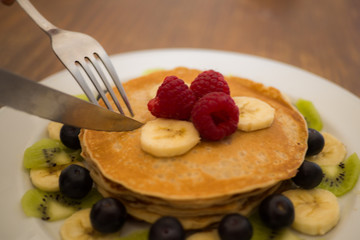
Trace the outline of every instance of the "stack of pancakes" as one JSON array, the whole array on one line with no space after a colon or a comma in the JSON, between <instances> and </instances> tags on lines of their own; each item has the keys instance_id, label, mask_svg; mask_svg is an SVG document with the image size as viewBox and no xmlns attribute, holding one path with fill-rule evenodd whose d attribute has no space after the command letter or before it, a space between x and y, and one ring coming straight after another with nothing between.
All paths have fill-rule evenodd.
<instances>
[{"instance_id":1,"label":"stack of pancakes","mask_svg":"<svg viewBox=\"0 0 360 240\"><path fill-rule=\"evenodd\" d=\"M268 103L276 110L274 122L271 127L261 130L250 132L238 131L224 140L215 142L203 141L184 155L170 158L161 158L155 157L143 151L140 144L140 129L128 132L107 132L87 130L82 130L80 136L82 148L82 154L86 161L99 191L105 196L109 196L117 198L124 203L129 213L136 218L152 222L162 216L173 216L178 218L186 229L199 229L220 221L225 214L232 213L239 213L247 215L267 196L277 191L283 187L285 182L296 174L298 168L303 162L307 147L307 124L301 115L277 89L244 79L232 76L226 77L232 96L246 96L255 97ZM148 101L153 98L157 88L166 76L175 75L190 84L201 71L184 68L177 68L169 71L158 71L126 82L124 86L135 113L135 119L144 122L155 119L147 109Z\"/></svg>"}]
</instances>

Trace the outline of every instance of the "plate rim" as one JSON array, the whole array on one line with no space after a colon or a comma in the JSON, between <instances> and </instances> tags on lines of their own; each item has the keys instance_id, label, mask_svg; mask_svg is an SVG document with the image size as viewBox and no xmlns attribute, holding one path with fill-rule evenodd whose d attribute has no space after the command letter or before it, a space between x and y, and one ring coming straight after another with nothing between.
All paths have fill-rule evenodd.
<instances>
[{"instance_id":1,"label":"plate rim","mask_svg":"<svg viewBox=\"0 0 360 240\"><path fill-rule=\"evenodd\" d=\"M157 49L152 49L131 51L113 55L111 57L115 66L120 62L127 58L131 58L133 60L134 57L144 56L148 57L155 54L170 55L178 54L182 55L186 54L222 56L232 57L244 59L247 59L254 62L258 62L262 64L268 64L282 68L287 69L287 71L294 72L303 76L306 76L310 78L315 79L321 83L320 85L327 85L331 89L335 89L335 92L340 92L344 95L345 94L347 100L351 100L356 101L359 105L360 101L360 98L353 93L349 91L337 84L315 74L292 65L275 60L269 59L262 57L248 54L229 51L197 48L161 48ZM65 69L64 69L47 77L40 81L41 84L52 85L53 81L60 81L56 79L62 76L72 77ZM20 116L27 116L27 114L20 113L5 106L0 109L0 121L7 114L16 114ZM28 224L32 224L34 226L41 226L33 219L28 219ZM353 200L353 204L360 208L360 201L357 199ZM358 211L355 219L351 218L350 220L356 221L356 219L360 219L360 214ZM355 190L360 194L360 186L359 182ZM33 122L38 122L37 117L31 117ZM360 107L356 114L360 117ZM312 97L310 100L319 99L319 98ZM43 233L42 237L50 235ZM35 232L31 232L31 234L38 234ZM32 141L29 139L27 144ZM312 95L315 91L311 91ZM1 125L0 129L4 129ZM1 219L2 223L5 219ZM0 183L0 189L2 189ZM37 137L32 137L33 139Z\"/></svg>"}]
</instances>

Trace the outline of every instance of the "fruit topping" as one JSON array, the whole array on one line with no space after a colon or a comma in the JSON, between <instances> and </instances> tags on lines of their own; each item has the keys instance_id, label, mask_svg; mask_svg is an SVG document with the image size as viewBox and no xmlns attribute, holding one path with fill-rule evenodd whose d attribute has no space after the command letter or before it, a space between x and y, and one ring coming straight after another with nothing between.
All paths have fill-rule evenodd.
<instances>
[{"instance_id":1,"label":"fruit topping","mask_svg":"<svg viewBox=\"0 0 360 240\"><path fill-rule=\"evenodd\" d=\"M168 216L164 216L166 217L162 217L155 222L151 227L149 233L149 240L185 240L185 232L182 225L181 224L176 218Z\"/></svg>"},{"instance_id":2,"label":"fruit topping","mask_svg":"<svg viewBox=\"0 0 360 240\"><path fill-rule=\"evenodd\" d=\"M259 207L259 214L263 222L268 226L275 229L290 226L294 220L294 207L292 203L286 196L279 194L274 194L265 198L261 203Z\"/></svg>"},{"instance_id":3,"label":"fruit topping","mask_svg":"<svg viewBox=\"0 0 360 240\"><path fill-rule=\"evenodd\" d=\"M69 165L58 165L60 166L45 168L36 168L30 169L30 178L33 185L37 188L44 191L49 192L56 192L60 191L59 184L59 177L61 173L62 170L68 166ZM76 162L76 164L83 164L80 162Z\"/></svg>"},{"instance_id":4,"label":"fruit topping","mask_svg":"<svg viewBox=\"0 0 360 240\"><path fill-rule=\"evenodd\" d=\"M184 82L184 81L180 79L175 76L167 76L158 90L155 98L151 99L148 103L148 108L151 113L156 117L161 118L166 118L182 120L188 120L190 117L191 111L196 101L196 98L194 94Z\"/></svg>"},{"instance_id":5,"label":"fruit topping","mask_svg":"<svg viewBox=\"0 0 360 240\"><path fill-rule=\"evenodd\" d=\"M253 236L250 240L262 240L266 239L277 240L301 240L301 238L296 235L290 228L284 228L274 229L269 227L264 224L260 217L258 213L254 213L249 219L253 227Z\"/></svg>"},{"instance_id":6,"label":"fruit topping","mask_svg":"<svg viewBox=\"0 0 360 240\"><path fill-rule=\"evenodd\" d=\"M323 127L323 123L322 121L319 113L312 102L307 100L301 99L299 99L295 104L300 113L303 115L306 121L309 128L312 128L318 131L321 131Z\"/></svg>"},{"instance_id":7,"label":"fruit topping","mask_svg":"<svg viewBox=\"0 0 360 240\"><path fill-rule=\"evenodd\" d=\"M62 169L59 179L59 187L61 192L66 196L70 198L79 199L85 197L90 191L93 185L93 181L90 175L90 171L85 168L76 164L72 164L68 166L63 170Z\"/></svg>"},{"instance_id":8,"label":"fruit topping","mask_svg":"<svg viewBox=\"0 0 360 240\"><path fill-rule=\"evenodd\" d=\"M324 176L322 181L318 187L324 189L328 190L337 196L341 196L352 190L357 182L359 177L360 171L360 159L355 152L354 154L350 155L346 160L336 165L330 166L321 166L324 173Z\"/></svg>"},{"instance_id":9,"label":"fruit topping","mask_svg":"<svg viewBox=\"0 0 360 240\"><path fill-rule=\"evenodd\" d=\"M199 131L200 135L203 139L215 141L220 140L230 135L236 131L239 119L239 110L234 101L229 95L222 92L213 92L207 94L197 101L192 111L191 116L192 121L196 129Z\"/></svg>"},{"instance_id":10,"label":"fruit topping","mask_svg":"<svg viewBox=\"0 0 360 240\"><path fill-rule=\"evenodd\" d=\"M220 222L218 228L218 232L221 239L222 240L247 240L251 239L253 233L253 229L251 224L249 220L245 217L239 214L227 214Z\"/></svg>"},{"instance_id":11,"label":"fruit topping","mask_svg":"<svg viewBox=\"0 0 360 240\"><path fill-rule=\"evenodd\" d=\"M86 94L79 94L74 96L80 99L85 101L89 101L88 96L87 98Z\"/></svg>"},{"instance_id":12,"label":"fruit topping","mask_svg":"<svg viewBox=\"0 0 360 240\"><path fill-rule=\"evenodd\" d=\"M230 91L229 87L222 74L213 70L208 70L199 74L190 85L190 89L193 91L197 98L200 98L211 92L222 92L226 94L230 95Z\"/></svg>"},{"instance_id":13,"label":"fruit topping","mask_svg":"<svg viewBox=\"0 0 360 240\"><path fill-rule=\"evenodd\" d=\"M62 123L55 122L51 121L51 123L50 121L47 127L47 130L49 138L52 139L59 140L60 142L60 132L63 125Z\"/></svg>"},{"instance_id":14,"label":"fruit topping","mask_svg":"<svg viewBox=\"0 0 360 240\"><path fill-rule=\"evenodd\" d=\"M185 121L158 118L148 122L142 127L140 140L142 149L146 152L158 157L171 157L183 154L187 152L197 144L200 140L199 134L191 122Z\"/></svg>"},{"instance_id":15,"label":"fruit topping","mask_svg":"<svg viewBox=\"0 0 360 240\"><path fill-rule=\"evenodd\" d=\"M63 145L60 141L52 139L42 139L35 143L31 146L26 149L24 153L23 162L25 168L38 168L51 167L55 167L59 165L63 165L68 164L74 161L82 161L80 154L80 150L72 150Z\"/></svg>"},{"instance_id":16,"label":"fruit topping","mask_svg":"<svg viewBox=\"0 0 360 240\"><path fill-rule=\"evenodd\" d=\"M61 128L60 133L60 138L62 143L69 148L74 149L79 149L81 148L80 143L78 136L80 132L80 128L75 127L67 125L65 125Z\"/></svg>"},{"instance_id":17,"label":"fruit topping","mask_svg":"<svg viewBox=\"0 0 360 240\"><path fill-rule=\"evenodd\" d=\"M322 180L323 176L323 172L320 166L316 163L305 160L302 164L298 170L298 172L295 177L292 178L292 181L297 185L302 188L306 189L310 189L314 188L319 185Z\"/></svg>"},{"instance_id":18,"label":"fruit topping","mask_svg":"<svg viewBox=\"0 0 360 240\"><path fill-rule=\"evenodd\" d=\"M90 216L90 208L89 208L78 211L65 220L60 229L60 233L61 237L62 240L67 240L88 239L98 239L101 235L101 233L96 232L92 227L90 221L89 214Z\"/></svg>"},{"instance_id":19,"label":"fruit topping","mask_svg":"<svg viewBox=\"0 0 360 240\"><path fill-rule=\"evenodd\" d=\"M46 192L36 189L31 189L26 192L23 196L21 200L21 204L25 214L30 217L40 218L47 221L53 221L66 218L75 212L80 209L91 207L97 201L102 198L100 194L94 189L84 198L80 200L71 199L65 196L59 192L54 193L50 193Z\"/></svg>"},{"instance_id":20,"label":"fruit topping","mask_svg":"<svg viewBox=\"0 0 360 240\"><path fill-rule=\"evenodd\" d=\"M180 120L191 120L199 131L202 138L213 141L220 140L236 131L236 127L239 117L239 113L238 109L230 95L229 87L222 74L213 70L209 70L201 73L197 76L191 84L190 89L182 80L175 76L167 76L164 81L157 90L156 97L152 99L148 102L148 109L156 118L166 118ZM195 110L193 108L197 106Z\"/></svg>"},{"instance_id":21,"label":"fruit topping","mask_svg":"<svg viewBox=\"0 0 360 240\"><path fill-rule=\"evenodd\" d=\"M323 149L325 144L325 141L323 135L318 131L314 129L310 128L308 128L308 142L307 140L308 148L306 154L306 156L311 156L319 154Z\"/></svg>"},{"instance_id":22,"label":"fruit topping","mask_svg":"<svg viewBox=\"0 0 360 240\"><path fill-rule=\"evenodd\" d=\"M186 238L186 240L221 240L217 231L215 230L210 231L198 232L197 232L193 234Z\"/></svg>"},{"instance_id":23,"label":"fruit topping","mask_svg":"<svg viewBox=\"0 0 360 240\"><path fill-rule=\"evenodd\" d=\"M275 115L275 109L265 102L257 98L241 96L242 97L232 97L235 103L239 109L239 117L238 128L243 131L250 132L248 131L253 131L269 127L272 125Z\"/></svg>"},{"instance_id":24,"label":"fruit topping","mask_svg":"<svg viewBox=\"0 0 360 240\"><path fill-rule=\"evenodd\" d=\"M61 239L64 240L118 240L122 240L122 238L119 238L119 232L107 234L101 233L95 230L92 226L90 220L90 213L91 209L87 208L79 211L75 213L65 220L61 227L60 231ZM142 239L145 240L147 239Z\"/></svg>"},{"instance_id":25,"label":"fruit topping","mask_svg":"<svg viewBox=\"0 0 360 240\"><path fill-rule=\"evenodd\" d=\"M98 231L102 233L113 233L119 231L124 224L126 220L127 216L127 212L123 204L118 200L114 198L103 198L95 204L93 206L90 213L90 220L93 228Z\"/></svg>"},{"instance_id":26,"label":"fruit topping","mask_svg":"<svg viewBox=\"0 0 360 240\"><path fill-rule=\"evenodd\" d=\"M347 152L344 144L339 140L335 137L329 133L323 132L322 135L323 135L325 144L321 152L315 155L306 158L306 160L313 162L319 165L323 172L323 178L321 182L318 187L329 190L337 196L341 196L353 189L358 180L360 172L360 160L355 152L346 159L345 159Z\"/></svg>"},{"instance_id":27,"label":"fruit topping","mask_svg":"<svg viewBox=\"0 0 360 240\"><path fill-rule=\"evenodd\" d=\"M312 161L318 164L322 167L323 166L332 166L337 165L345 159L347 152L345 146L342 142L332 135L328 133L322 131L322 135L324 139L324 144L325 144L321 152L315 155L306 157L307 160Z\"/></svg>"},{"instance_id":28,"label":"fruit topping","mask_svg":"<svg viewBox=\"0 0 360 240\"><path fill-rule=\"evenodd\" d=\"M295 213L295 218L292 227L300 232L311 235L322 235L326 233L334 227L337 223L340 217L340 213L338 201L334 194L326 190L320 189L313 189L309 190L299 189L294 190L289 190L282 193L289 198L294 205Z\"/></svg>"}]
</instances>

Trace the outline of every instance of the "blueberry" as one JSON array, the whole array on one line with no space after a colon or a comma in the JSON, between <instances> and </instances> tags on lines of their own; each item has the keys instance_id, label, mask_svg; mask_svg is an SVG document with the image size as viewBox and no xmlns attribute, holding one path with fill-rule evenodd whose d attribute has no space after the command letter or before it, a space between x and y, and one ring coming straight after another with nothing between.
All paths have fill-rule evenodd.
<instances>
[{"instance_id":1,"label":"blueberry","mask_svg":"<svg viewBox=\"0 0 360 240\"><path fill-rule=\"evenodd\" d=\"M307 144L308 142L308 148L306 154L306 156L312 156L317 154L321 152L325 144L325 142L324 138L321 133L314 129L310 128L308 130L308 139Z\"/></svg>"},{"instance_id":2,"label":"blueberry","mask_svg":"<svg viewBox=\"0 0 360 240\"><path fill-rule=\"evenodd\" d=\"M93 206L90 213L90 220L92 225L94 229L102 233L113 233L119 231L122 227L126 221L127 213L126 209L122 203L118 200L114 198L105 198L100 200L95 204Z\"/></svg>"},{"instance_id":3,"label":"blueberry","mask_svg":"<svg viewBox=\"0 0 360 240\"><path fill-rule=\"evenodd\" d=\"M157 220L151 227L149 233L149 240L185 240L185 232L182 225L181 224L177 219L173 217L166 216Z\"/></svg>"},{"instance_id":4,"label":"blueberry","mask_svg":"<svg viewBox=\"0 0 360 240\"><path fill-rule=\"evenodd\" d=\"M263 222L269 227L275 229L289 226L293 223L294 219L294 207L292 203L286 196L279 194L273 194L264 199L261 203L259 207L259 214Z\"/></svg>"},{"instance_id":5,"label":"blueberry","mask_svg":"<svg viewBox=\"0 0 360 240\"><path fill-rule=\"evenodd\" d=\"M323 172L320 166L316 163L305 160L298 170L298 172L294 178L292 178L293 182L300 187L306 189L310 189L314 188L319 185L322 180L323 176Z\"/></svg>"},{"instance_id":6,"label":"blueberry","mask_svg":"<svg viewBox=\"0 0 360 240\"><path fill-rule=\"evenodd\" d=\"M59 178L59 185L61 193L70 198L79 199L83 198L89 193L92 188L93 182L92 178L90 176L90 171L85 168L76 164L72 164L67 167L61 171Z\"/></svg>"},{"instance_id":7,"label":"blueberry","mask_svg":"<svg viewBox=\"0 0 360 240\"><path fill-rule=\"evenodd\" d=\"M61 128L60 133L60 138L62 143L67 147L68 147L72 149L79 149L81 148L80 143L78 136L80 132L80 128L75 127L67 125L65 125Z\"/></svg>"},{"instance_id":8,"label":"blueberry","mask_svg":"<svg viewBox=\"0 0 360 240\"><path fill-rule=\"evenodd\" d=\"M227 214L221 221L218 227L218 232L221 239L222 240L250 240L253 234L253 229L251 224L249 220L245 217L239 214Z\"/></svg>"}]
</instances>

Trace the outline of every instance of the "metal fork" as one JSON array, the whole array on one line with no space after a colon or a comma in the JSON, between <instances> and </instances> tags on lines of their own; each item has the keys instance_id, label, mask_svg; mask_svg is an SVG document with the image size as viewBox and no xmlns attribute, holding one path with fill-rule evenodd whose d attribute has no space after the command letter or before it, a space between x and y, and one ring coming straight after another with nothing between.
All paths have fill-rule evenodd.
<instances>
[{"instance_id":1,"label":"metal fork","mask_svg":"<svg viewBox=\"0 0 360 240\"><path fill-rule=\"evenodd\" d=\"M69 71L78 83L90 101L95 104L99 104L92 92L85 79L84 75L88 77L103 100L108 109L113 110L109 101L105 96L105 92L99 83L98 79L101 79L120 113L124 114L119 102L107 78L111 78L113 81L132 117L133 116L133 112L125 92L114 67L109 57L101 45L93 38L85 34L63 30L55 26L43 17L28 0L16 0L23 9L51 39L52 46L53 50L59 59Z\"/></svg>"}]
</instances>

